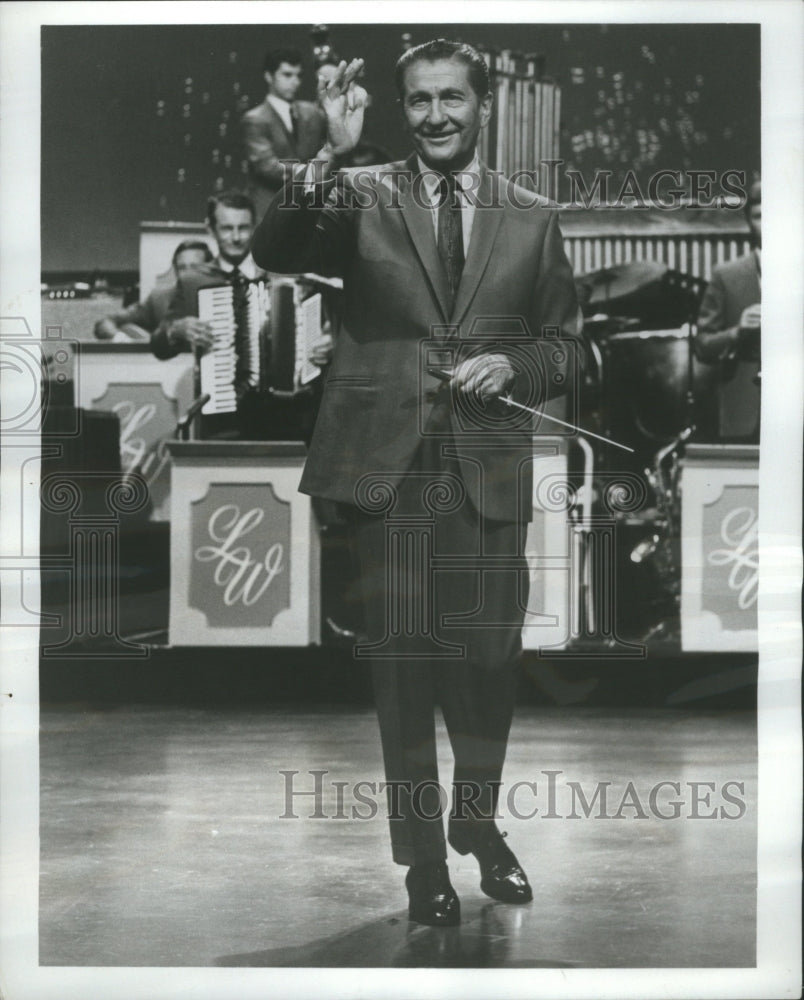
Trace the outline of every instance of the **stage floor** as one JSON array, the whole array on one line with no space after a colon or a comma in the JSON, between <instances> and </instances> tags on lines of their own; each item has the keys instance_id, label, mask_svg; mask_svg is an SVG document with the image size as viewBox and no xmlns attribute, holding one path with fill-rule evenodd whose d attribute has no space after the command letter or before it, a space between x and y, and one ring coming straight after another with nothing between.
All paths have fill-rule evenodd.
<instances>
[{"instance_id":1,"label":"stage floor","mask_svg":"<svg viewBox=\"0 0 804 1000\"><path fill-rule=\"evenodd\" d=\"M749 967L755 964L756 811L756 730L754 713L590 708L520 708L515 716L502 792L504 818L499 821L534 886L534 902L521 908L495 903L480 892L475 861L450 852L448 863L464 911L461 928L433 929L408 922L403 869L391 863L383 795L362 792L378 809L374 819L336 818L373 810L355 798L354 781L382 781L382 762L375 716L371 708L170 709L126 707L107 710L44 706L41 717L40 964L72 966L553 967ZM282 772L295 771L293 791L312 791L315 771L325 771L322 796L295 796L287 819L289 780ZM572 781L590 802L599 783L609 782L605 809L597 799L586 818L580 797L572 803ZM443 785L448 787L452 769L444 727L439 729ZM550 810L546 771L556 771L554 808ZM522 814L540 808L534 819L516 819L508 804ZM679 782L680 795L667 785L651 793L661 781ZM536 791L521 785L511 797L515 781L536 782ZM672 800L680 802L678 819L658 818L673 813ZM334 782L345 782L340 810Z\"/></svg>"}]
</instances>

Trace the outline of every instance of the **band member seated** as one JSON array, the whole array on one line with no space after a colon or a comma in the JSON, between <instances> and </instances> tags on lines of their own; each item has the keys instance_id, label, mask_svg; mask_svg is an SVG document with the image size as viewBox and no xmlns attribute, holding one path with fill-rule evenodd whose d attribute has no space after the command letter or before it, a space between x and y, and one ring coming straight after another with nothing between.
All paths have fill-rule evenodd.
<instances>
[{"instance_id":1,"label":"band member seated","mask_svg":"<svg viewBox=\"0 0 804 1000\"><path fill-rule=\"evenodd\" d=\"M758 440L759 424L759 377L761 316L761 181L755 181L750 188L745 207L752 246L750 253L714 269L699 310L696 352L700 360L719 365L720 438L727 440Z\"/></svg>"},{"instance_id":2,"label":"band member seated","mask_svg":"<svg viewBox=\"0 0 804 1000\"><path fill-rule=\"evenodd\" d=\"M100 340L111 340L115 342L148 341L164 319L175 288L175 281L168 283L158 284L145 299L98 321L94 329L95 337ZM212 260L213 255L208 245L203 240L185 240L176 247L172 257L172 271L176 281L193 269Z\"/></svg>"},{"instance_id":3,"label":"band member seated","mask_svg":"<svg viewBox=\"0 0 804 1000\"><path fill-rule=\"evenodd\" d=\"M526 522L531 518L532 428L504 418L508 393L534 406L571 388L578 351L577 296L554 205L489 170L478 158L477 139L491 118L493 101L486 62L471 46L439 39L406 51L396 66L396 84L413 152L406 162L337 173L361 140L366 94L356 82L364 60L354 59L318 85L328 127L326 144L272 202L254 237L254 259L272 271L342 275L345 309L300 489L339 502L349 513L362 580L367 644L359 648L371 664L388 787L393 860L405 867L410 919L429 925L457 925L461 906L448 874L433 713L441 706L455 759L448 842L460 855L473 854L480 868L480 890L502 903L528 903L533 893L522 867L494 821L515 699L528 567L522 555ZM430 574L427 554L450 561L451 571ZM494 336L478 336L490 323Z\"/></svg>"},{"instance_id":4,"label":"band member seated","mask_svg":"<svg viewBox=\"0 0 804 1000\"><path fill-rule=\"evenodd\" d=\"M255 223L255 209L251 198L241 191L230 190L210 196L207 207L207 226L217 246L217 253L212 260L181 276L173 291L165 318L151 337L151 349L158 359L167 359L183 351L194 350L200 357L213 346L213 330L209 323L199 318L199 290L228 284L238 291L252 281L269 280L267 273L256 265L250 253L250 245ZM246 440L309 440L317 408L317 387L312 387L292 398L277 399L256 391L246 384L238 372L235 386L238 396L237 413L203 416L201 424L201 437L239 438ZM325 366L331 354L332 335L326 333L312 346L309 358L315 364Z\"/></svg>"}]
</instances>

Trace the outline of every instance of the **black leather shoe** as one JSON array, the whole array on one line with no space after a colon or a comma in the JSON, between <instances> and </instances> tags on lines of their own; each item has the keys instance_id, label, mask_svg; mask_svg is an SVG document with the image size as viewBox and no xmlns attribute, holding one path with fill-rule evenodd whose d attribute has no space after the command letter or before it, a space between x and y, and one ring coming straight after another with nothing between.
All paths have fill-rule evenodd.
<instances>
[{"instance_id":1,"label":"black leather shoe","mask_svg":"<svg viewBox=\"0 0 804 1000\"><path fill-rule=\"evenodd\" d=\"M432 926L454 926L460 924L460 902L450 882L446 862L439 862L410 867L405 880L409 898L409 920Z\"/></svg>"},{"instance_id":2,"label":"black leather shoe","mask_svg":"<svg viewBox=\"0 0 804 1000\"><path fill-rule=\"evenodd\" d=\"M493 823L479 823L472 826L461 827L451 826L448 837L449 843L458 853L464 855L472 853L479 862L481 877L480 887L485 894L496 900L507 903L526 903L532 901L533 895L527 877L514 854L504 841L507 834L500 832Z\"/></svg>"}]
</instances>

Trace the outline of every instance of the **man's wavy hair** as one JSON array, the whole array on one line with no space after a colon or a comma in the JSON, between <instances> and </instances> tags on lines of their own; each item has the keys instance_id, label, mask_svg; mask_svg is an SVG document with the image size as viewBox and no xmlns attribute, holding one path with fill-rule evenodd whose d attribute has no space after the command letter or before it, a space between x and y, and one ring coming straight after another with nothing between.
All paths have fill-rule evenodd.
<instances>
[{"instance_id":1,"label":"man's wavy hair","mask_svg":"<svg viewBox=\"0 0 804 1000\"><path fill-rule=\"evenodd\" d=\"M271 75L275 74L281 64L285 63L293 67L302 66L303 60L300 51L294 48L277 48L268 51L265 56L263 66L263 70Z\"/></svg>"},{"instance_id":2,"label":"man's wavy hair","mask_svg":"<svg viewBox=\"0 0 804 1000\"><path fill-rule=\"evenodd\" d=\"M206 218L209 225L214 228L216 221L216 210L219 205L229 208L248 210L251 214L252 218L256 223L256 210L253 200L244 192L234 189L230 189L225 191L211 195L207 202L207 211Z\"/></svg>"},{"instance_id":3,"label":"man's wavy hair","mask_svg":"<svg viewBox=\"0 0 804 1000\"><path fill-rule=\"evenodd\" d=\"M395 82L400 98L404 97L404 80L407 69L414 63L420 61L435 62L439 60L456 60L467 66L469 81L477 96L482 99L491 91L488 67L482 55L470 45L444 39L435 39L411 48L404 52L397 62L395 72Z\"/></svg>"}]
</instances>

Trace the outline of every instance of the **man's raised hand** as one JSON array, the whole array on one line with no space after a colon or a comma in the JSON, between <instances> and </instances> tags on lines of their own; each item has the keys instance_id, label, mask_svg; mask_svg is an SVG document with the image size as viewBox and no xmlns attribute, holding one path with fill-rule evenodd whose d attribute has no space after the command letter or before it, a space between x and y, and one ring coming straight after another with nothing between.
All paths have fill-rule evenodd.
<instances>
[{"instance_id":1,"label":"man's raised hand","mask_svg":"<svg viewBox=\"0 0 804 1000\"><path fill-rule=\"evenodd\" d=\"M357 58L348 63L341 61L329 82L325 77L319 77L317 91L318 101L326 116L327 122L327 138L330 149L337 156L345 156L357 146L362 132L367 96L366 90L354 82L364 66L364 60Z\"/></svg>"}]
</instances>

